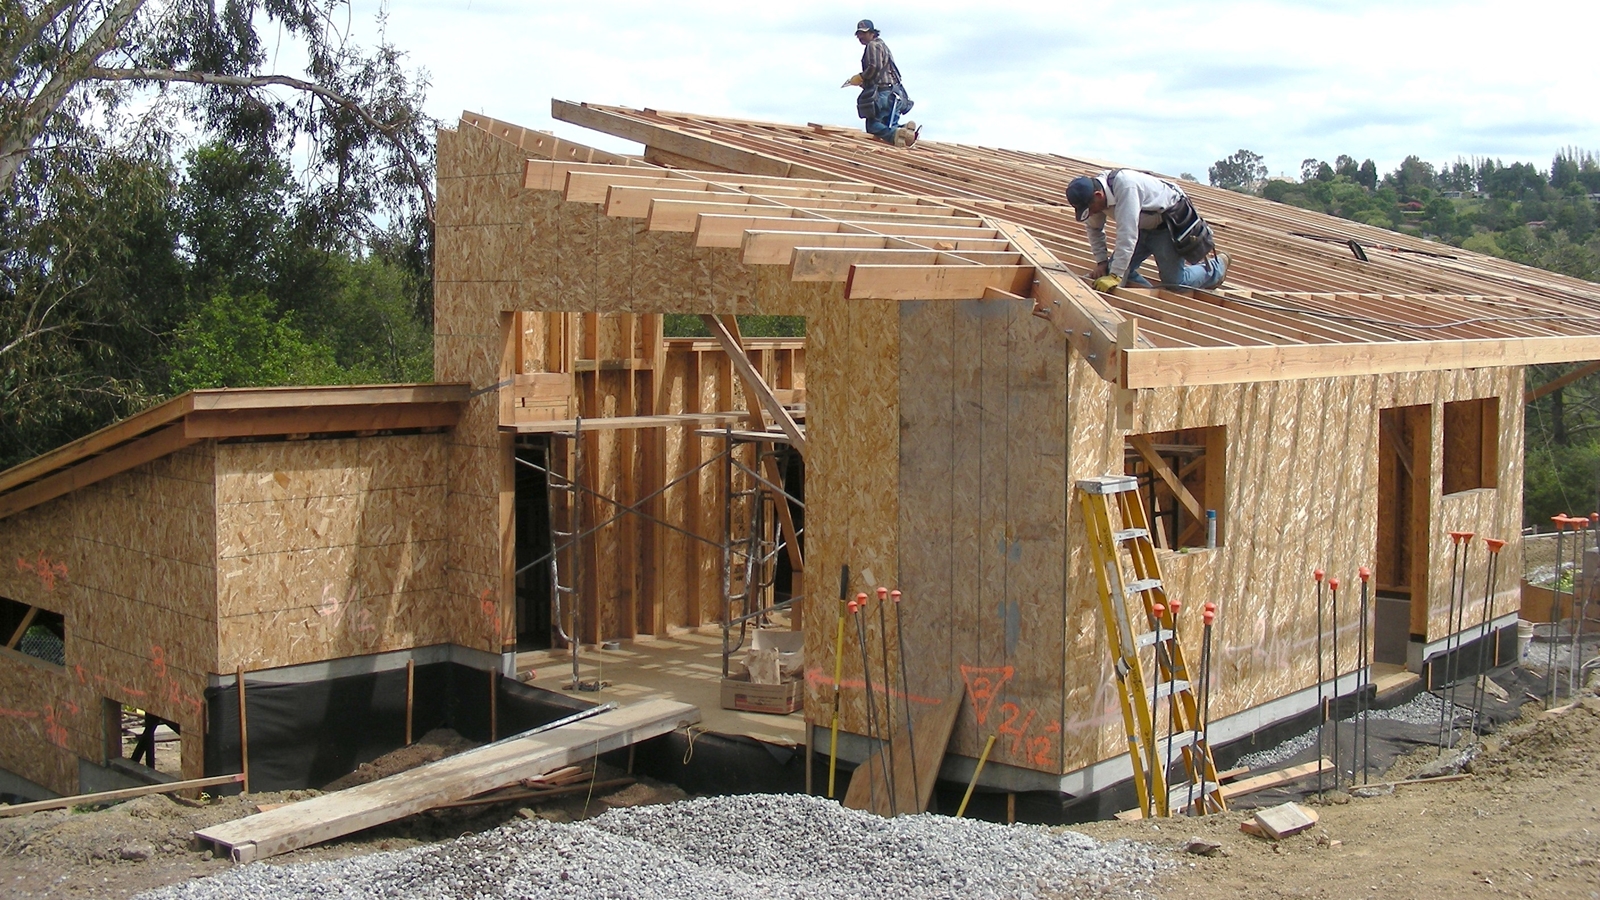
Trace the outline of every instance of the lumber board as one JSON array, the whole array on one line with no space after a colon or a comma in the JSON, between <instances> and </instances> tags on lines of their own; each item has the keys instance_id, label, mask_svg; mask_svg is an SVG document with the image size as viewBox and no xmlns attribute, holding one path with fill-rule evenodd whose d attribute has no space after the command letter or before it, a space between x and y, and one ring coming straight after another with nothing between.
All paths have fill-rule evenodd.
<instances>
[{"instance_id":1,"label":"lumber board","mask_svg":"<svg viewBox=\"0 0 1600 900\"><path fill-rule=\"evenodd\" d=\"M1260 347L1138 348L1126 350L1126 388L1147 388L1293 380L1368 374L1389 374L1586 361L1600 357L1600 335L1485 340L1413 341Z\"/></svg>"},{"instance_id":2,"label":"lumber board","mask_svg":"<svg viewBox=\"0 0 1600 900\"><path fill-rule=\"evenodd\" d=\"M244 774L233 774L107 791L11 805L0 805L0 818L17 816L40 811L110 803L155 794L162 794L188 790L194 790L241 782Z\"/></svg>"},{"instance_id":3,"label":"lumber board","mask_svg":"<svg viewBox=\"0 0 1600 900\"><path fill-rule=\"evenodd\" d=\"M1219 791L1225 800L1288 784L1319 773L1333 770L1333 763L1323 758L1316 762L1299 765L1223 784Z\"/></svg>"},{"instance_id":4,"label":"lumber board","mask_svg":"<svg viewBox=\"0 0 1600 900\"><path fill-rule=\"evenodd\" d=\"M0 519L4 518L160 458L195 443L197 439L187 436L183 424L170 424L161 429L101 455L84 460L39 481L0 496Z\"/></svg>"},{"instance_id":5,"label":"lumber board","mask_svg":"<svg viewBox=\"0 0 1600 900\"><path fill-rule=\"evenodd\" d=\"M1032 265L998 266L978 265L863 265L851 265L846 282L846 296L850 299L911 300L981 300L988 288L997 288L1011 293L1025 295L1031 292L1035 271Z\"/></svg>"},{"instance_id":6,"label":"lumber board","mask_svg":"<svg viewBox=\"0 0 1600 900\"><path fill-rule=\"evenodd\" d=\"M896 729L890 756L893 760L892 776L895 785L893 810L899 814L916 814L927 810L956 720L964 702L965 690L964 686L931 707L914 711L912 732L900 726ZM843 803L847 808L865 810L885 817L891 814L890 792L884 778L882 758L886 748L879 746L853 773ZM897 722L904 723L903 707L896 703L895 710ZM912 750L914 744L916 751L914 761Z\"/></svg>"},{"instance_id":7,"label":"lumber board","mask_svg":"<svg viewBox=\"0 0 1600 900\"><path fill-rule=\"evenodd\" d=\"M713 167L744 173L788 177L828 178L828 173L807 166L796 164L762 153L746 150L692 134L652 125L587 105L552 99L551 114L553 118L661 149L676 155L701 161Z\"/></svg>"},{"instance_id":8,"label":"lumber board","mask_svg":"<svg viewBox=\"0 0 1600 900\"><path fill-rule=\"evenodd\" d=\"M748 412L727 412L667 414L632 416L608 416L591 418L520 422L501 426L502 430L525 434L554 433L567 433L579 428L584 431L681 427L740 421L748 417Z\"/></svg>"},{"instance_id":9,"label":"lumber board","mask_svg":"<svg viewBox=\"0 0 1600 900\"><path fill-rule=\"evenodd\" d=\"M480 795L699 722L699 708L669 700L648 700L539 733L514 736L377 781L196 831L195 837L227 848L235 862L246 863L325 841L444 804Z\"/></svg>"}]
</instances>

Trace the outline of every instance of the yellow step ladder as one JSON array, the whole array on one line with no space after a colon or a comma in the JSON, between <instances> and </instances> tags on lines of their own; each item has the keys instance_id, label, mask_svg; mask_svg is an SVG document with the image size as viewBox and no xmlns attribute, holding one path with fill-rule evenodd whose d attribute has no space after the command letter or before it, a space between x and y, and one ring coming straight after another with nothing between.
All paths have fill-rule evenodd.
<instances>
[{"instance_id":1,"label":"yellow step ladder","mask_svg":"<svg viewBox=\"0 0 1600 900\"><path fill-rule=\"evenodd\" d=\"M1077 485L1100 592L1104 625L1113 657L1135 786L1143 816L1168 816L1192 810L1200 815L1227 809L1209 747L1194 684L1176 632L1176 618L1183 606L1168 599L1136 478L1129 476L1103 476L1079 481ZM1163 705L1166 709L1166 731L1158 734ZM1177 785L1170 781L1175 770L1180 775ZM1111 498L1115 498L1116 520L1114 525Z\"/></svg>"}]
</instances>

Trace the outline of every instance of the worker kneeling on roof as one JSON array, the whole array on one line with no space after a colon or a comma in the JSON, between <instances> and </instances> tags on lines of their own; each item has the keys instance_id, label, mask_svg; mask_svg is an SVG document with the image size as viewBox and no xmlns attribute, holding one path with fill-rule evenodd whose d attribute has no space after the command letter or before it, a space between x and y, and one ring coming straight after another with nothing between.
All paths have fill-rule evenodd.
<instances>
[{"instance_id":1,"label":"worker kneeling on roof","mask_svg":"<svg viewBox=\"0 0 1600 900\"><path fill-rule=\"evenodd\" d=\"M1081 176L1070 181L1065 197L1075 209L1077 220L1084 222L1090 247L1098 263L1089 274L1096 290L1109 291L1122 283L1143 288L1152 286L1138 271L1145 259L1154 255L1163 287L1214 289L1223 283L1229 260L1228 254L1216 252L1211 229L1196 212L1188 197L1176 185L1137 170L1115 169L1098 176ZM1108 213L1118 223L1115 250L1108 255L1105 228Z\"/></svg>"},{"instance_id":2,"label":"worker kneeling on roof","mask_svg":"<svg viewBox=\"0 0 1600 900\"><path fill-rule=\"evenodd\" d=\"M888 48L870 19L858 21L855 34L858 40L865 48L862 59L862 71L845 81L840 87L859 86L861 91L857 99L857 113L865 122L866 131L885 142L908 148L915 144L920 130L914 121L901 121L899 116L910 111L913 104L902 84L900 73Z\"/></svg>"}]
</instances>

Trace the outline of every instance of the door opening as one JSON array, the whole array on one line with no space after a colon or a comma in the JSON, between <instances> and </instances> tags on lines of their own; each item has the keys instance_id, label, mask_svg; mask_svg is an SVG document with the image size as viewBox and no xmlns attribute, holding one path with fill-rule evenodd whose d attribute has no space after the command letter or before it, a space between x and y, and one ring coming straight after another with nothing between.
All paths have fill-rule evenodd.
<instances>
[{"instance_id":1,"label":"door opening","mask_svg":"<svg viewBox=\"0 0 1600 900\"><path fill-rule=\"evenodd\" d=\"M1374 554L1375 610L1373 662L1406 665L1408 645L1413 640L1422 640L1426 630L1428 571L1429 504L1431 492L1431 406L1423 405L1383 409L1379 413L1377 546Z\"/></svg>"}]
</instances>

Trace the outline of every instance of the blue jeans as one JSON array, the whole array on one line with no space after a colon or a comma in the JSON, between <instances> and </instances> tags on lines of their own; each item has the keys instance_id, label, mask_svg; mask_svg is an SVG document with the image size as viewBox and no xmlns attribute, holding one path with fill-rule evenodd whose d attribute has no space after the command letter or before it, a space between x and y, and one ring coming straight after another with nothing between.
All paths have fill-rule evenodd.
<instances>
[{"instance_id":1,"label":"blue jeans","mask_svg":"<svg viewBox=\"0 0 1600 900\"><path fill-rule=\"evenodd\" d=\"M896 96L892 88L881 88L877 93L872 116L865 120L865 131L886 142L893 143L895 132L899 125L899 116L900 112Z\"/></svg>"},{"instance_id":2,"label":"blue jeans","mask_svg":"<svg viewBox=\"0 0 1600 900\"><path fill-rule=\"evenodd\" d=\"M1182 259L1167 229L1163 226L1147 230L1141 230L1124 280L1134 287L1150 287L1150 282L1137 272L1143 262L1151 256L1155 258L1162 286L1207 289L1216 288L1224 279L1226 268L1219 259L1209 259L1200 264L1189 264Z\"/></svg>"}]
</instances>

